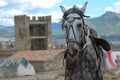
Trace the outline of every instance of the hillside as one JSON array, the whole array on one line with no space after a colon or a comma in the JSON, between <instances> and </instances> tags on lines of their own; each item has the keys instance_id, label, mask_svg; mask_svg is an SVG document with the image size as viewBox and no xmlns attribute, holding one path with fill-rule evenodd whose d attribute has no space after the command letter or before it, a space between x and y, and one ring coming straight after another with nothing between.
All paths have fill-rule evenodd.
<instances>
[{"instance_id":1,"label":"hillside","mask_svg":"<svg viewBox=\"0 0 120 80\"><path fill-rule=\"evenodd\" d=\"M109 11L100 16L99 17L87 19L85 20L86 24L88 24L89 25L97 31L98 35L108 40L120 40L120 13L117 13ZM65 38L64 33L63 31L62 33L62 30L58 28L59 29L53 29L53 38L55 35L55 39L57 35L58 38ZM60 23L57 24L62 25ZM57 25L56 27L58 27Z\"/></svg>"},{"instance_id":2,"label":"hillside","mask_svg":"<svg viewBox=\"0 0 120 80\"><path fill-rule=\"evenodd\" d=\"M7 38L8 38L14 37L14 30L12 25L12 27L8 27L1 25L0 26L0 37Z\"/></svg>"},{"instance_id":3,"label":"hillside","mask_svg":"<svg viewBox=\"0 0 120 80\"><path fill-rule=\"evenodd\" d=\"M99 35L109 36L113 35L120 34L120 14L119 13L111 12L109 12L111 11L107 12L101 16L99 17L88 19L87 20L88 24L92 26L90 27L92 27L97 31Z\"/></svg>"},{"instance_id":4,"label":"hillside","mask_svg":"<svg viewBox=\"0 0 120 80\"><path fill-rule=\"evenodd\" d=\"M100 16L95 18L86 19L85 22L86 20L86 24L88 24L97 31L98 35L102 36L102 37L107 39L110 40L120 40L120 13L117 13L109 11ZM56 39L64 39L65 37L65 33L63 30L62 32L61 25L60 23L52 23L52 32L53 40ZM6 26L0 25L0 37L5 37L9 38L14 37L14 26Z\"/></svg>"}]
</instances>

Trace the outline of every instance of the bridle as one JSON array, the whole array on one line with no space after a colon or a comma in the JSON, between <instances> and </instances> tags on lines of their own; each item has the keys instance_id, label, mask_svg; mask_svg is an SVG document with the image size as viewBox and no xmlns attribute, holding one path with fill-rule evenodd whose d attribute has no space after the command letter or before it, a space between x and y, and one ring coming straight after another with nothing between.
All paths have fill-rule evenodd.
<instances>
[{"instance_id":1,"label":"bridle","mask_svg":"<svg viewBox=\"0 0 120 80\"><path fill-rule=\"evenodd\" d=\"M62 28L65 27L63 25L65 20L71 21L75 22L73 21L77 19L82 19L82 24L84 24L80 27L86 28L84 27L85 25L84 18L82 17L88 17L90 16L85 16L82 11L77 8L72 8L68 10L64 13L63 17L63 21ZM73 25L70 25L67 30L66 37L67 46L68 48L68 43L71 42L75 43L79 45L80 45L80 41L79 43L76 39L75 32L73 28ZM72 29L75 40L69 40L68 38L70 29ZM67 18L68 15L72 13L75 13L79 15L81 17L71 17ZM85 34L85 29L83 29L83 30ZM82 33L83 33L83 32L82 31Z\"/></svg>"},{"instance_id":2,"label":"bridle","mask_svg":"<svg viewBox=\"0 0 120 80\"><path fill-rule=\"evenodd\" d=\"M83 31L82 34L85 33L85 26L84 17L88 17L90 16L85 16L82 11L77 8L72 8L68 10L64 13L63 17L63 21L62 28L65 27L63 25L65 20L67 20L73 22L74 22L75 19L82 19L82 24L84 24L80 27L83 27ZM69 48L68 43L72 42L77 44L79 47L77 50L77 55L73 58L70 57L70 55L67 56L73 60L71 61L77 60L75 59L79 56L79 52L85 49L87 45L86 41L85 43L84 41L82 46L81 48L81 43L80 42L76 40L75 32L73 28L73 25L70 25L66 31L67 31L66 36L66 40L67 46L66 53L68 48ZM75 38L75 40L71 39L68 38L70 29L72 29L74 38ZM81 17L71 17L67 18L68 15L72 13L75 13L79 15Z\"/></svg>"}]
</instances>

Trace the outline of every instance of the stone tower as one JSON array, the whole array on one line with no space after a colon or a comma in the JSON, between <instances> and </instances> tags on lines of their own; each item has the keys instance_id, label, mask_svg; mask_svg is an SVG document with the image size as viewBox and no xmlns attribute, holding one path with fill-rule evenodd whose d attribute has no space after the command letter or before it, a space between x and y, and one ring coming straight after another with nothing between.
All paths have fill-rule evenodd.
<instances>
[{"instance_id":1,"label":"stone tower","mask_svg":"<svg viewBox=\"0 0 120 80\"><path fill-rule=\"evenodd\" d=\"M15 29L15 41L17 50L44 50L49 49L52 41L51 26L51 16L44 16L36 18L34 15L31 20L30 17L25 15L19 15L14 17Z\"/></svg>"}]
</instances>

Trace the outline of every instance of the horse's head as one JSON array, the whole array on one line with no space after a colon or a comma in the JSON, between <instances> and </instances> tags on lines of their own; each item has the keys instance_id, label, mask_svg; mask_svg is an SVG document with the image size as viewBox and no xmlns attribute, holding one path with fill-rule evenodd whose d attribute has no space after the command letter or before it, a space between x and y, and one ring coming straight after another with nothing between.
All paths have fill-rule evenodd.
<instances>
[{"instance_id":1,"label":"horse's head","mask_svg":"<svg viewBox=\"0 0 120 80\"><path fill-rule=\"evenodd\" d=\"M85 33L84 35L84 24L85 26L83 17L85 17L84 13L87 5L87 1L82 7L83 8L79 8L76 6L72 6L74 7L67 10L64 8L66 7L60 6L61 10L63 13L62 25L62 29L65 29L66 35L66 40L68 47L68 48L77 49L84 47L83 46L83 42L85 42L84 37Z\"/></svg>"}]
</instances>

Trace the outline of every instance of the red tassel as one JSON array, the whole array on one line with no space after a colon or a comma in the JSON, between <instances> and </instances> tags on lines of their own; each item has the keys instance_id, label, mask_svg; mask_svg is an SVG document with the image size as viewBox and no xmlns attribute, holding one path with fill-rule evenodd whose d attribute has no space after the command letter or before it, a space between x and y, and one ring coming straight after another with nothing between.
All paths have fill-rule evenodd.
<instances>
[{"instance_id":1,"label":"red tassel","mask_svg":"<svg viewBox=\"0 0 120 80\"><path fill-rule=\"evenodd\" d=\"M112 67L112 68L116 68L117 66L113 61L112 56L111 58L111 53L112 51L111 50L107 52L108 60Z\"/></svg>"}]
</instances>

